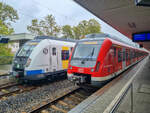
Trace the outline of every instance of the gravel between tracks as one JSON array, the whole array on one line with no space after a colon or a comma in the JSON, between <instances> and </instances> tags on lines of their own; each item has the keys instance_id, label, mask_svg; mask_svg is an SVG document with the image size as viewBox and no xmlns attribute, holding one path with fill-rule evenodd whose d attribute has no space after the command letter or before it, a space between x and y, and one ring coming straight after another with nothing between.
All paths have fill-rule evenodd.
<instances>
[{"instance_id":1,"label":"gravel between tracks","mask_svg":"<svg viewBox=\"0 0 150 113\"><path fill-rule=\"evenodd\" d=\"M73 84L67 80L65 80L61 81L55 82L45 86L41 87L30 92L23 93L16 96L7 97L9 98L5 100L0 100L0 113L19 113L23 111L25 112L29 112L32 108L32 107L41 103L42 105L42 101L49 99L51 99L55 98L60 95L65 93L66 91L71 90L75 88L74 84Z\"/></svg>"}]
</instances>

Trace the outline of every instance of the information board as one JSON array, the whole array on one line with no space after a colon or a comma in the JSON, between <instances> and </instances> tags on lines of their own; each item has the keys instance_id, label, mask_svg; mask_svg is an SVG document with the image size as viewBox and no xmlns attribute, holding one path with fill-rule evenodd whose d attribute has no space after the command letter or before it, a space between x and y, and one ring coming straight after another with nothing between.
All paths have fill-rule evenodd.
<instances>
[{"instance_id":1,"label":"information board","mask_svg":"<svg viewBox=\"0 0 150 113\"><path fill-rule=\"evenodd\" d=\"M132 41L135 42L145 42L150 41L150 32L147 32L143 33L136 33L132 35Z\"/></svg>"}]
</instances>

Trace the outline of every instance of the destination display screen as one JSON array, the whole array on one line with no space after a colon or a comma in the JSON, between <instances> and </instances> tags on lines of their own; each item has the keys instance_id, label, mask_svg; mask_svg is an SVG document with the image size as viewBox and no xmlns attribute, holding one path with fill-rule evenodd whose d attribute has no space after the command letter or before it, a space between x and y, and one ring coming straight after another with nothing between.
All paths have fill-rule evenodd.
<instances>
[{"instance_id":1,"label":"destination display screen","mask_svg":"<svg viewBox=\"0 0 150 113\"><path fill-rule=\"evenodd\" d=\"M133 42L139 42L150 41L150 32L146 32L148 33L137 33L132 35L132 38Z\"/></svg>"}]
</instances>

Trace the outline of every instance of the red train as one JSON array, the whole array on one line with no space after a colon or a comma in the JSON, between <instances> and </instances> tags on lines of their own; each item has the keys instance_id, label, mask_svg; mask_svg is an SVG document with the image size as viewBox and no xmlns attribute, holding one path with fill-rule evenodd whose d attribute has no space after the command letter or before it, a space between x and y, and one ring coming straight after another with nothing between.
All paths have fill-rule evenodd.
<instances>
[{"instance_id":1,"label":"red train","mask_svg":"<svg viewBox=\"0 0 150 113\"><path fill-rule=\"evenodd\" d=\"M116 76L134 64L138 62L146 56L148 55L148 52L136 46L138 45L134 43L128 43L125 41L119 39L119 38L106 34L89 34L91 35L87 35L87 37L79 41L78 42L75 47L70 57L69 62L67 75L69 80L74 81L79 84L84 83L85 83L89 84L99 82L106 81Z\"/></svg>"}]
</instances>

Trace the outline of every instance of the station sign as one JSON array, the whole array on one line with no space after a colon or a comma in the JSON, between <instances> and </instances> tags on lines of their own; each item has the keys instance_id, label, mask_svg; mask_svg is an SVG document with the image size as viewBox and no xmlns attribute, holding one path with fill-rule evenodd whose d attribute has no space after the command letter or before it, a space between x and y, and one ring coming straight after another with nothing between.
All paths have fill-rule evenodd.
<instances>
[{"instance_id":1,"label":"station sign","mask_svg":"<svg viewBox=\"0 0 150 113\"><path fill-rule=\"evenodd\" d=\"M132 35L132 41L135 42L145 42L150 41L150 32L144 32L140 33L136 33Z\"/></svg>"},{"instance_id":2,"label":"station sign","mask_svg":"<svg viewBox=\"0 0 150 113\"><path fill-rule=\"evenodd\" d=\"M0 43L8 43L9 39L9 38L4 37L0 36Z\"/></svg>"}]
</instances>

